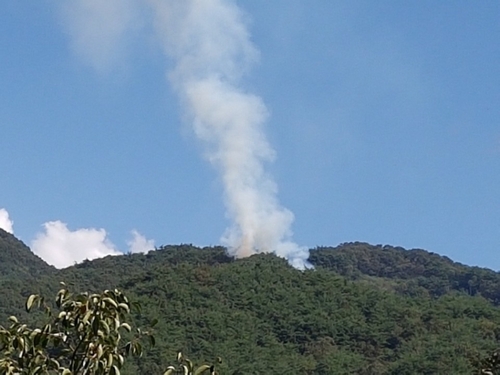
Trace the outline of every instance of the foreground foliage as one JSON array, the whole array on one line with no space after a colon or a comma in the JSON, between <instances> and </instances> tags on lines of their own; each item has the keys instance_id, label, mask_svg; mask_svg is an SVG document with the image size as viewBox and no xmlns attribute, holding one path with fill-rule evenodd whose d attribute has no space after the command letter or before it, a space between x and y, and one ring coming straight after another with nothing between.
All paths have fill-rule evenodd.
<instances>
[{"instance_id":1,"label":"foreground foliage","mask_svg":"<svg viewBox=\"0 0 500 375\"><path fill-rule=\"evenodd\" d=\"M130 355L143 355L141 339L147 336L153 346L155 338L148 332L137 329L132 336L132 328L127 319L132 305L124 294L118 290L106 290L101 293L83 293L72 295L63 283L64 288L58 291L55 302L58 311L54 315L50 306L38 295L31 295L26 302L26 308L28 312L34 307L43 307L48 317L48 322L40 328L33 329L21 323L13 315L9 319L11 323L8 328L0 327L0 374L11 375L29 375L46 374L75 375L80 374L119 375L126 358ZM182 374L187 375L215 374L215 366L205 365L195 368L192 362L179 353L178 357L179 367L169 366L164 375ZM122 341L122 333L129 333L127 342Z\"/></svg>"},{"instance_id":2,"label":"foreground foliage","mask_svg":"<svg viewBox=\"0 0 500 375\"><path fill-rule=\"evenodd\" d=\"M0 351L3 355L0 359L0 374L60 374L64 375L77 374L105 374L118 375L128 354L142 354L142 346L139 340L144 333L137 329L137 335L122 345L122 332L131 332L132 328L125 320L130 311L131 305L127 297L117 290L107 290L99 294L84 293L73 295L65 287L57 292L56 303L57 311L53 313L51 307L38 295L32 295L27 299L26 308L28 312L34 307L43 307L48 317L48 322L40 328L31 328L26 324L21 324L15 316L10 317L11 324L8 328L0 327Z\"/></svg>"}]
</instances>

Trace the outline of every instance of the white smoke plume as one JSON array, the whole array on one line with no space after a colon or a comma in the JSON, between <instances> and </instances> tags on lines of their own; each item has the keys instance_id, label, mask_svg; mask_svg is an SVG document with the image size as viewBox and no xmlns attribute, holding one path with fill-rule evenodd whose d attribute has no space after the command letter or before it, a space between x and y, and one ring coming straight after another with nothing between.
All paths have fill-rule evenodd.
<instances>
[{"instance_id":1,"label":"white smoke plume","mask_svg":"<svg viewBox=\"0 0 500 375\"><path fill-rule=\"evenodd\" d=\"M260 98L244 91L239 85L240 78L258 58L258 52L251 42L242 12L233 1L219 0L190 0L177 1L152 0L155 17L155 24L166 54L175 60L176 67L169 75L170 80L177 90L193 123L196 135L208 145L208 159L219 169L223 181L227 211L234 224L222 239L234 256L243 257L262 252L273 252L287 259L295 267L304 269L307 265L308 251L290 240L292 233L290 228L294 218L292 213L280 205L277 198L277 186L264 169L265 163L273 160L274 152L266 140L262 127L267 117L267 109Z\"/></svg>"},{"instance_id":2,"label":"white smoke plume","mask_svg":"<svg viewBox=\"0 0 500 375\"><path fill-rule=\"evenodd\" d=\"M13 234L13 221L10 219L9 214L7 210L3 208L0 208L0 228L4 230L9 233Z\"/></svg>"},{"instance_id":3,"label":"white smoke plume","mask_svg":"<svg viewBox=\"0 0 500 375\"><path fill-rule=\"evenodd\" d=\"M265 170L265 164L272 161L275 153L267 141L262 128L269 114L261 98L246 92L240 85L240 80L258 59L259 53L250 40L250 36L243 13L232 0L133 0L120 1L77 0L66 3L63 14L76 51L98 69L118 59L116 55L124 42L124 36L136 21L131 14L140 4L149 6L154 18L154 28L165 54L175 62L175 67L169 74L169 78L179 95L192 124L195 133L207 146L208 159L219 170L223 184L227 213L233 224L221 239L233 256L243 257L262 252L273 252L287 259L296 268L303 269L308 266L308 250L291 242L291 225L294 219L293 214L279 203L277 196L277 186Z\"/></svg>"},{"instance_id":4,"label":"white smoke plume","mask_svg":"<svg viewBox=\"0 0 500 375\"><path fill-rule=\"evenodd\" d=\"M60 10L62 23L70 37L70 42L75 54L98 71L108 71L123 61L126 54L127 39L130 35L130 31L140 26L140 3L134 0L73 0L69 2L60 2Z\"/></svg>"}]
</instances>

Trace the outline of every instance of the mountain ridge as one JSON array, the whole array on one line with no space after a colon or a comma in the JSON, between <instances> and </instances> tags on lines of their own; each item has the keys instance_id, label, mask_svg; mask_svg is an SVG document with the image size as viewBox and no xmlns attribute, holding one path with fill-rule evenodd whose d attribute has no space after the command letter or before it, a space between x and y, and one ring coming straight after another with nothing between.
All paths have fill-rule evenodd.
<instances>
[{"instance_id":1,"label":"mountain ridge","mask_svg":"<svg viewBox=\"0 0 500 375\"><path fill-rule=\"evenodd\" d=\"M354 241L334 247L319 247L312 249L310 259L315 269L300 271L293 268L283 259L270 254L260 254L241 259L230 258L223 247L199 248L188 244L163 246L147 253L112 256L83 262L61 270L47 269L29 278L22 266L16 278L15 272L0 280L11 284L0 286L0 324L12 313L30 322L32 318L23 314L23 299L33 292L51 296L57 291L59 281L64 281L74 291L95 291L118 288L143 306L143 313L131 316L137 326L146 326L155 319L159 320L156 329L157 346L140 359L132 360L123 371L124 375L162 373L179 349L198 362L212 361L216 356L223 356L224 362L220 367L222 374L253 374L270 373L392 375L433 374L470 374L472 370L471 358L483 356L500 346L500 310L497 306L500 276L492 270L466 266L447 258L418 249L412 250L389 246L376 246ZM39 264L40 260L26 253L27 247L12 236L4 236L12 254L28 258L23 261Z\"/></svg>"},{"instance_id":2,"label":"mountain ridge","mask_svg":"<svg viewBox=\"0 0 500 375\"><path fill-rule=\"evenodd\" d=\"M31 249L20 240L13 235L0 228L0 275L5 275L12 272L21 273L31 276L37 275L40 273L55 271L55 268L49 265L42 259L31 251Z\"/></svg>"}]
</instances>

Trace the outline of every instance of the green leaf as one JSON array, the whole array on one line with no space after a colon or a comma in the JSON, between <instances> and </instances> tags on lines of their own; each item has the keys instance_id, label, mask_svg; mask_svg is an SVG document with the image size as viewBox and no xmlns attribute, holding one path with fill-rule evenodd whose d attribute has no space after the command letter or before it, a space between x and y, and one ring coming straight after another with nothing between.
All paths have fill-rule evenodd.
<instances>
[{"instance_id":1,"label":"green leaf","mask_svg":"<svg viewBox=\"0 0 500 375\"><path fill-rule=\"evenodd\" d=\"M199 375L206 371L211 369L211 366L207 365L203 365L199 367L198 368L194 373L194 375Z\"/></svg>"},{"instance_id":2,"label":"green leaf","mask_svg":"<svg viewBox=\"0 0 500 375\"><path fill-rule=\"evenodd\" d=\"M124 310L128 313L130 313L130 309L128 305L125 303L120 303L119 302L118 307Z\"/></svg>"},{"instance_id":3,"label":"green leaf","mask_svg":"<svg viewBox=\"0 0 500 375\"><path fill-rule=\"evenodd\" d=\"M85 324L87 324L88 321L92 315L92 311L87 311L82 321Z\"/></svg>"},{"instance_id":4,"label":"green leaf","mask_svg":"<svg viewBox=\"0 0 500 375\"><path fill-rule=\"evenodd\" d=\"M133 354L140 356L142 356L143 352L143 350L142 346L139 342L135 342L133 345Z\"/></svg>"},{"instance_id":5,"label":"green leaf","mask_svg":"<svg viewBox=\"0 0 500 375\"><path fill-rule=\"evenodd\" d=\"M149 338L150 344L153 348L154 347L156 343L155 337L153 335L149 335Z\"/></svg>"},{"instance_id":6,"label":"green leaf","mask_svg":"<svg viewBox=\"0 0 500 375\"><path fill-rule=\"evenodd\" d=\"M102 344L99 344L97 348L97 358L100 359L102 357L103 353L103 349Z\"/></svg>"},{"instance_id":7,"label":"green leaf","mask_svg":"<svg viewBox=\"0 0 500 375\"><path fill-rule=\"evenodd\" d=\"M99 330L99 319L96 317L95 317L92 322L92 333L96 336Z\"/></svg>"},{"instance_id":8,"label":"green leaf","mask_svg":"<svg viewBox=\"0 0 500 375\"><path fill-rule=\"evenodd\" d=\"M116 365L113 365L110 370L110 375L120 375L120 371Z\"/></svg>"},{"instance_id":9,"label":"green leaf","mask_svg":"<svg viewBox=\"0 0 500 375\"><path fill-rule=\"evenodd\" d=\"M125 351L126 355L130 355L130 352L132 347L132 343L130 342L128 342L125 346Z\"/></svg>"},{"instance_id":10,"label":"green leaf","mask_svg":"<svg viewBox=\"0 0 500 375\"><path fill-rule=\"evenodd\" d=\"M100 323L101 325L104 329L106 333L106 335L109 335L110 331L109 325L104 321L101 321Z\"/></svg>"},{"instance_id":11,"label":"green leaf","mask_svg":"<svg viewBox=\"0 0 500 375\"><path fill-rule=\"evenodd\" d=\"M103 297L103 302L104 302L111 305L115 308L118 308L118 305L112 298L106 297L104 299Z\"/></svg>"},{"instance_id":12,"label":"green leaf","mask_svg":"<svg viewBox=\"0 0 500 375\"><path fill-rule=\"evenodd\" d=\"M30 312L31 309L38 296L34 294L33 294L29 296L26 302L26 303L25 307L27 312Z\"/></svg>"}]
</instances>

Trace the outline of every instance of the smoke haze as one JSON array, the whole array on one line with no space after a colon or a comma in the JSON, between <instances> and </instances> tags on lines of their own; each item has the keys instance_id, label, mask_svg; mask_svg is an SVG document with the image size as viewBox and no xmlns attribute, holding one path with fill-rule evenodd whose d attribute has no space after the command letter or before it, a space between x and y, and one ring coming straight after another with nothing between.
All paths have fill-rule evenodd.
<instances>
[{"instance_id":1,"label":"smoke haze","mask_svg":"<svg viewBox=\"0 0 500 375\"><path fill-rule=\"evenodd\" d=\"M60 2L60 8L61 18L64 28L70 37L70 44L76 56L80 58L99 72L105 72L117 66L126 57L127 43L127 37L130 37L130 31L136 28L140 25L139 15L140 5L136 0L76 0L69 2Z\"/></svg>"}]
</instances>

